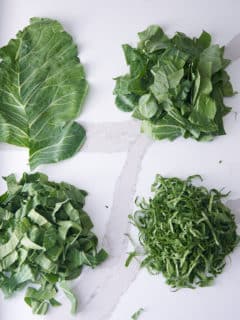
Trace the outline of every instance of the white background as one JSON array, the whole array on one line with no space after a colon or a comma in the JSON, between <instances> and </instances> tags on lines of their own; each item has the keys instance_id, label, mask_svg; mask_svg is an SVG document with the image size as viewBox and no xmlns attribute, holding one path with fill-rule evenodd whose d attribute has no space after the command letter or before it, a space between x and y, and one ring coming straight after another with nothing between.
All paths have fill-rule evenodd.
<instances>
[{"instance_id":1,"label":"white background","mask_svg":"<svg viewBox=\"0 0 240 320\"><path fill-rule=\"evenodd\" d=\"M29 18L33 16L57 18L71 34L79 47L80 58L85 67L90 87L90 92L80 119L86 122L111 122L128 120L130 116L115 109L112 93L114 82L112 78L127 71L120 44L127 43L136 44L136 34L151 24L160 24L169 35L178 30L192 36L200 34L203 29L211 33L215 42L225 45L240 32L240 2L236 0L227 1L217 0L188 1L172 0L123 0L119 1L95 0L0 0L0 47L4 44L28 23ZM195 290L184 290L174 293L164 284L164 279L160 276L151 276L142 270L138 276L121 298L109 320L127 320L140 307L147 309L140 319L147 320L227 320L236 320L240 319L239 299L240 277L240 252L238 248L232 255L223 274L218 277L214 286ZM240 119L234 112L239 112L240 98L237 96L227 101L234 109L225 119L227 135L209 143L202 143L181 139L172 143L165 141L154 143L148 150L144 158L137 186L137 194L148 196L153 177L157 172L168 176L176 175L182 177L197 173L203 176L208 187L225 188L232 191L230 198L234 200L240 198ZM65 180L89 191L86 210L90 213L95 224L95 230L101 241L111 208L114 186L124 164L126 156L124 152L110 154L81 152L71 159L54 165L39 168L55 181ZM27 151L13 147L8 147L0 144L0 175L4 176L13 172L19 175L27 168ZM0 296L0 320L12 320L17 319L32 320L41 318L32 315L30 310L24 303L21 295L6 301ZM69 307L67 302L61 307L43 319L62 320L75 319L69 315ZM236 90L240 91L240 61L236 60L228 69ZM98 320L101 305L95 315L87 320ZM0 185L1 194L5 187L1 180ZM81 312L74 318L81 319ZM126 216L129 212L123 212Z\"/></svg>"}]
</instances>

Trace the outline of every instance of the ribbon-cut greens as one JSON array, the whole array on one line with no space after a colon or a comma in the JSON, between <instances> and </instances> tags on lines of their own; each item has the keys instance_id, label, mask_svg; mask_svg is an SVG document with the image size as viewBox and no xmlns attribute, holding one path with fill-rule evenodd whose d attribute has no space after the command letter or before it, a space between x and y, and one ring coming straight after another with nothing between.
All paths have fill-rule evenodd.
<instances>
[{"instance_id":1,"label":"ribbon-cut greens","mask_svg":"<svg viewBox=\"0 0 240 320\"><path fill-rule=\"evenodd\" d=\"M155 182L152 187L153 197L147 201L144 199L136 202L139 208L130 218L131 222L139 229L139 240L144 250L144 258L140 266L146 267L152 273L161 273L165 276L167 284L177 289L185 287L194 288L197 286L206 286L210 285L215 277L222 272L225 265L225 259L227 255L233 251L239 241L239 237L236 232L236 225L234 217L229 209L220 200L225 196L221 192L214 189L209 191L204 186L198 187L193 185L192 180L195 176L190 177L186 180L182 180L178 178L167 178L157 175ZM138 252L134 252L129 255L126 265L130 263L131 259L138 255Z\"/></svg>"}]
</instances>

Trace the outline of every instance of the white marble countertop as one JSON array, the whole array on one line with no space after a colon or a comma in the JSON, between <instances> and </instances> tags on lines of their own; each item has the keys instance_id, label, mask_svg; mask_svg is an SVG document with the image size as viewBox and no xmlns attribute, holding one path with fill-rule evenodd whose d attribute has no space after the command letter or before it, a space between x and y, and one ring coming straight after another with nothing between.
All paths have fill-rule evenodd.
<instances>
[{"instance_id":1,"label":"white marble countertop","mask_svg":"<svg viewBox=\"0 0 240 320\"><path fill-rule=\"evenodd\" d=\"M90 89L83 113L79 119L88 130L88 140L82 151L72 158L57 164L43 166L37 169L48 174L50 179L57 181L63 180L89 191L86 208L95 223L95 231L103 245L110 252L110 259L94 271L85 269L79 279L73 282L73 286L79 298L80 309L76 316L70 316L68 302L60 294L60 300L65 302L62 307L53 309L44 317L34 316L23 300L23 293L17 294L13 299L4 300L0 293L0 320L22 319L27 320L43 319L60 320L80 319L85 320L130 320L132 314L141 307L146 308L140 320L200 320L207 319L216 320L239 320L240 248L235 250L224 271L216 280L214 286L195 290L185 289L173 293L165 283L162 276L151 276L144 270L139 270L137 263L133 263L127 270L124 265L129 245L124 233L129 232L130 227L127 216L134 209L133 202L136 195L149 196L150 187L156 173L168 176L176 175L183 178L196 173L203 175L205 186L232 190L228 202L236 214L238 223L240 222L240 115L239 117L240 95L228 100L233 110L225 119L226 136L216 138L212 143L201 143L189 140L179 139L174 142L163 141L154 143L144 136L139 134L139 123L130 119L130 114L121 113L115 106L112 91L114 84L113 77L127 71L120 44L127 43L137 44L137 32L152 24L160 24L169 35L179 30L192 36L197 35L204 29L212 34L214 41L223 45L227 44L227 55L235 59L228 69L235 89L240 92L240 62L238 50L238 42L230 41L240 33L240 2L236 0L203 0L199 1L183 0L94 0L0 0L0 46L3 45L28 23L29 17L36 16L55 18L60 21L73 36L79 47L81 61L85 66ZM28 170L26 150L0 144L0 176L5 176L13 172L19 176L23 171ZM1 194L5 189L4 182L0 181Z\"/></svg>"}]
</instances>

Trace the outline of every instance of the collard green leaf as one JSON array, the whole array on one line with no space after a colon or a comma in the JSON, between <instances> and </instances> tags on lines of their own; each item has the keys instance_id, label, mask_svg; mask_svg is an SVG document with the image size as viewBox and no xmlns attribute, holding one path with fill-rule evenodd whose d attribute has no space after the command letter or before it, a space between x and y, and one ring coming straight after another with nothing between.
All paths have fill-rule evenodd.
<instances>
[{"instance_id":1,"label":"collard green leaf","mask_svg":"<svg viewBox=\"0 0 240 320\"><path fill-rule=\"evenodd\" d=\"M223 64L222 57L222 53L221 48L217 45L212 45L207 48L203 50L201 54L200 53L199 63L204 65L206 63L210 63L212 67L212 74L214 74L220 70L222 69Z\"/></svg>"},{"instance_id":2,"label":"collard green leaf","mask_svg":"<svg viewBox=\"0 0 240 320\"><path fill-rule=\"evenodd\" d=\"M56 306L60 305L55 298L57 291L57 284L61 283L66 294L72 302L72 311L76 310L77 301L67 284L63 281L73 279L79 276L84 266L96 267L107 258L107 253L102 249L97 251L98 239L92 231L93 224L90 218L83 208L87 192L64 182L58 183L48 181L47 175L39 173L30 174L24 173L19 182L13 174L5 178L9 189L5 195L0 197L0 223L1 227L0 248L0 287L6 297L11 296L15 291L24 287L28 284L35 284L35 287L28 287L25 298L26 303L32 308L33 313L44 314L48 311L49 305Z\"/></svg>"},{"instance_id":3,"label":"collard green leaf","mask_svg":"<svg viewBox=\"0 0 240 320\"><path fill-rule=\"evenodd\" d=\"M141 266L146 268L153 274L161 273L165 276L167 284L177 289L185 287L192 288L207 286L211 285L215 277L223 271L227 257L234 249L238 245L240 238L237 234L237 227L235 219L230 210L222 203L221 199L227 196L215 189L209 190L202 186L197 187L191 182L195 178L202 178L199 176L192 176L185 180L180 179L175 177L171 178L167 178L157 175L152 186L153 195L149 200L143 199L136 202L138 209L130 218L131 222L136 226L139 232L139 239L144 251ZM132 252L128 257L132 258ZM134 255L138 253L136 249Z\"/></svg>"},{"instance_id":4,"label":"collard green leaf","mask_svg":"<svg viewBox=\"0 0 240 320\"><path fill-rule=\"evenodd\" d=\"M203 63L199 62L198 67L198 69L200 77L200 82L199 93L210 95L212 91L213 87L212 86L212 82L211 78L212 72L212 64L211 62L207 62Z\"/></svg>"},{"instance_id":5,"label":"collard green leaf","mask_svg":"<svg viewBox=\"0 0 240 320\"><path fill-rule=\"evenodd\" d=\"M52 301L56 295L57 291L53 284L47 284L45 285L44 285L38 289L32 288L33 287L28 287L24 300L32 309L33 313L36 314L43 315L47 313L49 306L49 305L48 301Z\"/></svg>"},{"instance_id":6,"label":"collard green leaf","mask_svg":"<svg viewBox=\"0 0 240 320\"><path fill-rule=\"evenodd\" d=\"M87 84L83 67L79 62L77 48L69 34L64 31L62 25L56 21L48 19L32 18L31 23L4 47L0 49L0 101L0 141L29 148L29 162L32 170L41 164L56 162L73 156L81 147L85 139L85 129L75 121L81 111L83 102L87 92Z\"/></svg>"},{"instance_id":7,"label":"collard green leaf","mask_svg":"<svg viewBox=\"0 0 240 320\"><path fill-rule=\"evenodd\" d=\"M140 41L138 47L147 52L148 53L152 53L159 50L167 48L170 42L168 38L160 27L156 25L152 25L147 28L147 29L143 31L138 33L138 34Z\"/></svg>"},{"instance_id":8,"label":"collard green leaf","mask_svg":"<svg viewBox=\"0 0 240 320\"><path fill-rule=\"evenodd\" d=\"M235 93L232 87L229 76L225 70L230 61L224 58L224 48L211 44L211 35L204 30L198 38L190 38L183 33L177 32L172 38L168 38L160 27L154 25L139 33L139 42L137 48L125 45L123 47L127 64L131 67L128 74L116 78L116 85L114 91L116 98L116 104L121 110L131 112L133 117L143 121L141 131L146 133L154 139L168 139L173 140L180 136L187 138L191 137L199 141L211 141L215 136L225 134L223 123L223 117L231 110L224 105L223 97L232 97ZM152 96L155 100L153 104Z\"/></svg>"},{"instance_id":9,"label":"collard green leaf","mask_svg":"<svg viewBox=\"0 0 240 320\"><path fill-rule=\"evenodd\" d=\"M203 31L198 39L196 39L197 46L202 49L204 50L204 49L208 48L211 44L211 35L205 31Z\"/></svg>"},{"instance_id":10,"label":"collard green leaf","mask_svg":"<svg viewBox=\"0 0 240 320\"><path fill-rule=\"evenodd\" d=\"M136 105L138 102L138 97L136 95L132 94L126 95L121 94L117 96L115 100L116 106L121 110L125 112L133 111L136 106Z\"/></svg>"},{"instance_id":11,"label":"collard green leaf","mask_svg":"<svg viewBox=\"0 0 240 320\"><path fill-rule=\"evenodd\" d=\"M160 140L168 138L170 140L174 140L178 137L184 134L184 129L182 129L178 122L172 118L170 117L166 117L154 124L149 121L144 121L142 122L141 131L145 133L154 139Z\"/></svg>"},{"instance_id":12,"label":"collard green leaf","mask_svg":"<svg viewBox=\"0 0 240 320\"><path fill-rule=\"evenodd\" d=\"M64 281L60 283L60 286L63 290L66 296L69 300L71 303L71 313L74 314L77 312L77 301L76 297L73 292L71 288L69 286L66 281Z\"/></svg>"},{"instance_id":13,"label":"collard green leaf","mask_svg":"<svg viewBox=\"0 0 240 320\"><path fill-rule=\"evenodd\" d=\"M19 238L17 237L15 233L14 233L10 235L12 236L11 237L4 245L3 243L0 247L0 259L1 259L7 256L12 252L14 251L17 246L19 242Z\"/></svg>"},{"instance_id":14,"label":"collard green leaf","mask_svg":"<svg viewBox=\"0 0 240 320\"><path fill-rule=\"evenodd\" d=\"M142 77L146 72L146 71L148 60L145 55L144 55L136 49L126 44L127 45L122 45L125 56L126 61L129 66L130 66L131 74L134 78Z\"/></svg>"},{"instance_id":15,"label":"collard green leaf","mask_svg":"<svg viewBox=\"0 0 240 320\"><path fill-rule=\"evenodd\" d=\"M190 116L189 115L189 119L192 123L197 125L201 127L201 131L206 132L213 132L218 129L214 121L216 114L217 109L215 101L207 95L201 94L197 100L195 104L194 108Z\"/></svg>"},{"instance_id":16,"label":"collard green leaf","mask_svg":"<svg viewBox=\"0 0 240 320\"><path fill-rule=\"evenodd\" d=\"M157 112L159 108L157 103L153 96L150 94L144 94L139 100L139 110L143 117L149 119L153 117Z\"/></svg>"}]
</instances>

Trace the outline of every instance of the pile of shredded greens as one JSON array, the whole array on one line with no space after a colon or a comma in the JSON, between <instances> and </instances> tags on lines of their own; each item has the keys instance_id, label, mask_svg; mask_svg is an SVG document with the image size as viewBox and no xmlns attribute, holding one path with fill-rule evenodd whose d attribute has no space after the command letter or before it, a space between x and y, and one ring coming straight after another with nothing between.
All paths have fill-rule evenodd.
<instances>
[{"instance_id":1,"label":"pile of shredded greens","mask_svg":"<svg viewBox=\"0 0 240 320\"><path fill-rule=\"evenodd\" d=\"M239 241L239 237L236 232L236 225L234 217L229 209L220 200L225 196L221 192L214 189L209 191L204 187L197 187L192 184L192 179L200 176L191 176L186 180L182 180L178 178L167 178L157 175L155 182L152 186L153 196L149 201L143 200L137 202L139 209L130 219L139 231L139 240L144 249L144 258L140 266L146 267L153 274L161 273L165 276L167 284L175 288L181 288L185 287L192 288L211 285L214 278L221 273L225 265L226 256L231 253ZM128 265L133 257L137 255L137 251L130 254L126 264Z\"/></svg>"},{"instance_id":2,"label":"pile of shredded greens","mask_svg":"<svg viewBox=\"0 0 240 320\"><path fill-rule=\"evenodd\" d=\"M55 298L58 290L57 285L61 287L72 304L72 312L75 313L77 308L77 300L65 280L73 279L79 276L84 265L95 267L106 259L107 254L103 249L98 252L97 247L98 239L92 231L93 225L87 213L82 210L85 202L86 192L64 182L60 183L50 182L45 174L37 173L28 175L24 173L19 183L13 174L5 178L9 190L0 197L0 287L6 297L10 297L14 292L30 284L34 284L34 287L28 286L25 297L26 302L36 314L46 314L49 305L56 306L61 305Z\"/></svg>"},{"instance_id":3,"label":"pile of shredded greens","mask_svg":"<svg viewBox=\"0 0 240 320\"><path fill-rule=\"evenodd\" d=\"M199 38L189 38L185 34L178 32L170 39L159 26L153 25L138 34L140 41L136 49L127 44L123 45L126 62L130 68L130 73L117 77L114 92L116 96L116 105L123 111L132 112L133 117L142 120L141 130L154 139L168 139L173 140L180 136L191 137L199 141L213 140L214 136L225 134L223 123L223 117L232 109L224 105L223 98L233 96L234 92L227 73L225 69L231 61L224 59L224 48L211 44L211 35L203 31Z\"/></svg>"}]
</instances>

